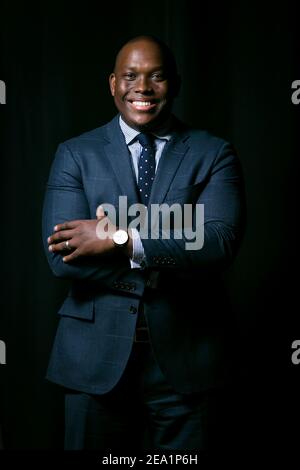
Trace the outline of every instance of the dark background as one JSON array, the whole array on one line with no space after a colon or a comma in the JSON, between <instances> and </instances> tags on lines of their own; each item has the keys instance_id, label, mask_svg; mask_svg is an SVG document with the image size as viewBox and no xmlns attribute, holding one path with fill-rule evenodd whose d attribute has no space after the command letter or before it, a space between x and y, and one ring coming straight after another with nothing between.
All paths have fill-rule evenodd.
<instances>
[{"instance_id":1,"label":"dark background","mask_svg":"<svg viewBox=\"0 0 300 470\"><path fill-rule=\"evenodd\" d=\"M121 4L95 5L85 2L76 5L45 2L38 5L5 1L1 3L0 77L7 85L7 104L0 107L1 139L1 297L0 338L7 344L7 365L0 365L0 419L5 449L58 449L62 447L63 429L62 393L58 387L45 381L44 377L57 322L56 313L68 286L67 282L52 277L43 252L41 238L41 211L46 181L53 156L59 142L107 122L116 112L109 91L107 78L112 69L115 53L126 40L138 34L155 34L168 43L176 54L184 86L174 108L177 115L190 124L204 128L234 143L243 165L247 189L248 217L246 237L236 262L226 275L226 281L238 323L241 342L236 354L243 367L237 390L240 419L240 440L251 449L284 443L291 448L298 443L297 421L300 417L300 368L291 363L291 342L300 338L298 265L297 192L299 139L297 134L300 108L291 103L291 82L299 78L299 43L296 4L286 1L278 5L260 0L217 2L161 0L146 3L134 0Z\"/></svg>"}]
</instances>

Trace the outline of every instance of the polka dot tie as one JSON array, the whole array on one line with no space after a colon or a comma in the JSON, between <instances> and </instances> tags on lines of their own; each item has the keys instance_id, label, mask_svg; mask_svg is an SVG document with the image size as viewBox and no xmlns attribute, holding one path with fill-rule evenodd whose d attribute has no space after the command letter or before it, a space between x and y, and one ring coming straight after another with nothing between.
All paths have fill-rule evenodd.
<instances>
[{"instance_id":1,"label":"polka dot tie","mask_svg":"<svg viewBox=\"0 0 300 470\"><path fill-rule=\"evenodd\" d=\"M137 138L142 147L142 152L139 159L138 170L138 185L141 202L147 207L150 196L152 186L155 174L155 159L154 138L150 134L140 133Z\"/></svg>"}]
</instances>

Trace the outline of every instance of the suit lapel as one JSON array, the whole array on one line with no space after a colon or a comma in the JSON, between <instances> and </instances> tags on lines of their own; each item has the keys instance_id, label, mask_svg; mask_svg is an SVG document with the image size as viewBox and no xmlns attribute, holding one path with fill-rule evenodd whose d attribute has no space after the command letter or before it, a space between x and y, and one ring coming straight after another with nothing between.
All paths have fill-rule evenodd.
<instances>
[{"instance_id":1,"label":"suit lapel","mask_svg":"<svg viewBox=\"0 0 300 470\"><path fill-rule=\"evenodd\" d=\"M139 199L138 196L136 180L132 166L131 157L125 141L125 139L118 123L119 115L107 125L109 141L105 147L105 153L111 165L121 190L120 194L127 196L129 205L137 203Z\"/></svg>"},{"instance_id":2,"label":"suit lapel","mask_svg":"<svg viewBox=\"0 0 300 470\"><path fill-rule=\"evenodd\" d=\"M183 158L189 148L187 143L188 135L187 133L176 133L174 137L166 144L160 160L152 187L149 204L159 204L163 203L169 188L173 180Z\"/></svg>"}]
</instances>

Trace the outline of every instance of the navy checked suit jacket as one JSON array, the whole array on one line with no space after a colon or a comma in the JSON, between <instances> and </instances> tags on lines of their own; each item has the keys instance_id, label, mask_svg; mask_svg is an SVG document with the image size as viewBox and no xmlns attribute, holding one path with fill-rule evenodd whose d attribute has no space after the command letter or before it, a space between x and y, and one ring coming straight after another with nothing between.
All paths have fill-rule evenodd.
<instances>
[{"instance_id":1,"label":"navy checked suit jacket","mask_svg":"<svg viewBox=\"0 0 300 470\"><path fill-rule=\"evenodd\" d=\"M177 122L175 135L165 146L156 174L149 203L204 204L204 246L198 251L185 250L185 239L142 239L146 257L141 270L131 269L129 259L122 255L95 259L85 259L68 264L63 263L61 255L48 252L47 238L53 231L54 225L68 220L83 219L94 219L98 205L108 202L118 208L119 195L127 196L129 205L139 202L135 179L128 150L117 117L105 125L60 144L53 162L47 186L43 209L43 241L46 255L53 274L57 277L71 280L70 291L58 313L60 318L47 373L48 379L65 387L93 394L102 394L111 390L121 377L131 352L138 312L142 302L147 321L154 354L166 378L178 392L187 393L197 392L224 383L230 369L234 341L232 325L221 278L224 270L234 259L243 234L245 208L243 181L239 161L231 144L204 131L191 129ZM153 271L158 272L158 282L152 286L151 275Z\"/></svg>"}]
</instances>

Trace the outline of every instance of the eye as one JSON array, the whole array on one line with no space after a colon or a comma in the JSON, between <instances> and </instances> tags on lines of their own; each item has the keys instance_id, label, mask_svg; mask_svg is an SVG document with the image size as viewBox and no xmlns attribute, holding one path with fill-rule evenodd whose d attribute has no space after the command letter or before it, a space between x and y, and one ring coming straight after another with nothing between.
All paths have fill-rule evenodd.
<instances>
[{"instance_id":1,"label":"eye","mask_svg":"<svg viewBox=\"0 0 300 470\"><path fill-rule=\"evenodd\" d=\"M155 72L155 74L154 72L152 76L155 80L160 81L165 80L165 77L163 73L161 72Z\"/></svg>"},{"instance_id":2,"label":"eye","mask_svg":"<svg viewBox=\"0 0 300 470\"><path fill-rule=\"evenodd\" d=\"M127 80L134 80L136 78L135 74L131 72L128 72L124 74L124 78Z\"/></svg>"}]
</instances>

